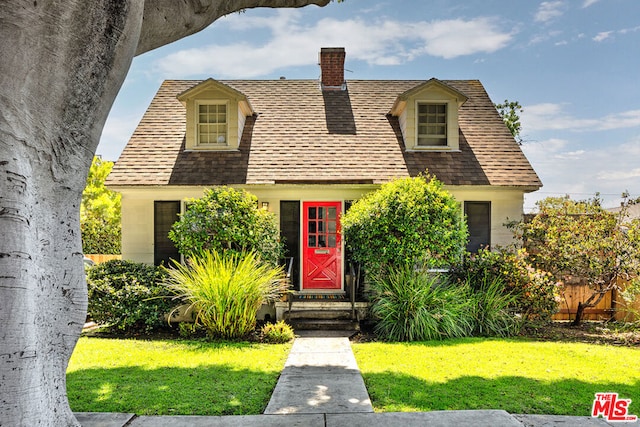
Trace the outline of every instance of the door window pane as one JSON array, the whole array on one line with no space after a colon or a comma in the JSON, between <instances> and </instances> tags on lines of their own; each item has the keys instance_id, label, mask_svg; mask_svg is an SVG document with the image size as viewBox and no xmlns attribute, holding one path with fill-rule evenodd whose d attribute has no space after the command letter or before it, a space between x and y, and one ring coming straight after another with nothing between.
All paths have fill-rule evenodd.
<instances>
[{"instance_id":1,"label":"door window pane","mask_svg":"<svg viewBox=\"0 0 640 427\"><path fill-rule=\"evenodd\" d=\"M325 209L327 209L323 207L319 207L318 210L318 219L324 219L325 217Z\"/></svg>"},{"instance_id":2,"label":"door window pane","mask_svg":"<svg viewBox=\"0 0 640 427\"><path fill-rule=\"evenodd\" d=\"M309 221L308 224L308 232L311 233L316 233L316 222L314 221Z\"/></svg>"},{"instance_id":3,"label":"door window pane","mask_svg":"<svg viewBox=\"0 0 640 427\"><path fill-rule=\"evenodd\" d=\"M335 234L331 234L329 235L328 236L328 246L332 248L334 248L337 246L336 243L336 236Z\"/></svg>"},{"instance_id":4,"label":"door window pane","mask_svg":"<svg viewBox=\"0 0 640 427\"><path fill-rule=\"evenodd\" d=\"M316 247L316 236L314 235L309 235L308 238L308 247Z\"/></svg>"},{"instance_id":5,"label":"door window pane","mask_svg":"<svg viewBox=\"0 0 640 427\"><path fill-rule=\"evenodd\" d=\"M325 225L324 221L319 221L318 224L318 232L321 233L325 232Z\"/></svg>"},{"instance_id":6,"label":"door window pane","mask_svg":"<svg viewBox=\"0 0 640 427\"><path fill-rule=\"evenodd\" d=\"M328 230L326 230L330 233L336 233L336 221L328 221Z\"/></svg>"},{"instance_id":7,"label":"door window pane","mask_svg":"<svg viewBox=\"0 0 640 427\"><path fill-rule=\"evenodd\" d=\"M316 219L316 208L314 207L309 207L308 210L308 218L311 219Z\"/></svg>"},{"instance_id":8,"label":"door window pane","mask_svg":"<svg viewBox=\"0 0 640 427\"><path fill-rule=\"evenodd\" d=\"M318 238L318 247L326 247L326 239L324 235L319 235Z\"/></svg>"},{"instance_id":9,"label":"door window pane","mask_svg":"<svg viewBox=\"0 0 640 427\"><path fill-rule=\"evenodd\" d=\"M328 210L328 219L333 220L337 219L336 218L336 208L334 207L329 207Z\"/></svg>"}]
</instances>

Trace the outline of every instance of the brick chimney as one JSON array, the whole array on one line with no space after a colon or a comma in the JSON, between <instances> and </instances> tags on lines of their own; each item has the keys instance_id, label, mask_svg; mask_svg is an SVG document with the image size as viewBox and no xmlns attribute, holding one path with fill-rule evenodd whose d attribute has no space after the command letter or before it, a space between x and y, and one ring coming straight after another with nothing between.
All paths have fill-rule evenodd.
<instances>
[{"instance_id":1,"label":"brick chimney","mask_svg":"<svg viewBox=\"0 0 640 427\"><path fill-rule=\"evenodd\" d=\"M344 48L340 47L341 48L321 48L320 55L321 79L321 88L323 91L332 90L346 90L346 83L344 77L344 65L346 53Z\"/></svg>"}]
</instances>

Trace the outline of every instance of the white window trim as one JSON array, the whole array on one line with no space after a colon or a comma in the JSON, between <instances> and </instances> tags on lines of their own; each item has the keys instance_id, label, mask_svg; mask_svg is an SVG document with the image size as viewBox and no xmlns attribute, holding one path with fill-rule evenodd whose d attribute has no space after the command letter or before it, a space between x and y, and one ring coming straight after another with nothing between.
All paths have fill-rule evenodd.
<instances>
[{"instance_id":1,"label":"white window trim","mask_svg":"<svg viewBox=\"0 0 640 427\"><path fill-rule=\"evenodd\" d=\"M195 101L195 109L194 113L195 119L194 127L195 147L202 148L226 148L230 146L229 141L229 122L230 104L228 100L214 99L200 99ZM200 123L199 116L200 118L199 107L202 105L225 105L226 109L226 126L225 143L200 143Z\"/></svg>"},{"instance_id":2,"label":"white window trim","mask_svg":"<svg viewBox=\"0 0 640 427\"><path fill-rule=\"evenodd\" d=\"M459 131L458 116L458 105L454 100L444 99L431 99L419 98L414 100L414 128L413 143L411 147L407 147L407 151L414 151L418 152L422 151L451 152L460 152L459 143L457 136ZM419 105L426 104L446 105L446 136L447 144L438 146L418 145L419 123Z\"/></svg>"}]
</instances>

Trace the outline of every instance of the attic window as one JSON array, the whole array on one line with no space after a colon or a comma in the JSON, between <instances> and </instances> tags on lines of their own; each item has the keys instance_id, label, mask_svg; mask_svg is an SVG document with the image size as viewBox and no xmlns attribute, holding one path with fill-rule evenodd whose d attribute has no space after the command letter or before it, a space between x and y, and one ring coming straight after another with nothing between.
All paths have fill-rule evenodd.
<instances>
[{"instance_id":1,"label":"attic window","mask_svg":"<svg viewBox=\"0 0 640 427\"><path fill-rule=\"evenodd\" d=\"M208 102L204 103L200 102L198 105L198 121L197 125L198 129L198 145L227 145L228 138L227 131L227 106L226 102Z\"/></svg>"},{"instance_id":2,"label":"attic window","mask_svg":"<svg viewBox=\"0 0 640 427\"><path fill-rule=\"evenodd\" d=\"M426 147L437 146L447 146L447 103L418 103L418 111L417 118L418 126L417 145Z\"/></svg>"}]
</instances>

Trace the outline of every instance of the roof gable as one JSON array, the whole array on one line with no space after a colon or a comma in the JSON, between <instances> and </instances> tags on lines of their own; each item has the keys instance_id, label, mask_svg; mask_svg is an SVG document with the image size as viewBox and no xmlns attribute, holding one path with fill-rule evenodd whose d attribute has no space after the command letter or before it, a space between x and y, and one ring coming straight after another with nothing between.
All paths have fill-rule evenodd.
<instances>
[{"instance_id":1,"label":"roof gable","mask_svg":"<svg viewBox=\"0 0 640 427\"><path fill-rule=\"evenodd\" d=\"M389 113L392 115L397 116L404 110L407 102L411 99L418 98L423 94L432 91L437 91L444 92L448 97L455 98L460 106L466 102L468 98L465 94L435 78L431 78L425 82L419 84L398 95Z\"/></svg>"},{"instance_id":2,"label":"roof gable","mask_svg":"<svg viewBox=\"0 0 640 427\"><path fill-rule=\"evenodd\" d=\"M190 100L202 97L211 97L213 93L217 97L221 97L227 99L231 99L240 103L246 115L252 115L254 112L250 102L246 95L240 91L224 83L209 77L208 79L198 83L177 95L177 99L184 105Z\"/></svg>"},{"instance_id":3,"label":"roof gable","mask_svg":"<svg viewBox=\"0 0 640 427\"><path fill-rule=\"evenodd\" d=\"M348 89L338 97L327 97L319 90L317 80L233 80L217 81L210 79L202 81L166 80L161 86L109 176L108 184L113 186L257 184L266 183L329 183L364 182L381 183L396 178L415 175L427 169L446 185L479 185L524 187L528 192L541 186L540 180L506 127L480 82L476 80L427 81L423 80L348 80ZM255 114L247 120L237 152L191 152L185 148L186 108L177 98L203 86L207 81L250 99ZM459 109L460 150L455 152L411 152L406 149L397 118L389 114L390 108L399 97L416 93L431 86L464 94L467 100Z\"/></svg>"}]
</instances>

